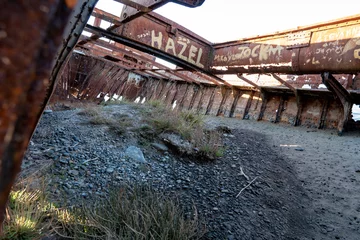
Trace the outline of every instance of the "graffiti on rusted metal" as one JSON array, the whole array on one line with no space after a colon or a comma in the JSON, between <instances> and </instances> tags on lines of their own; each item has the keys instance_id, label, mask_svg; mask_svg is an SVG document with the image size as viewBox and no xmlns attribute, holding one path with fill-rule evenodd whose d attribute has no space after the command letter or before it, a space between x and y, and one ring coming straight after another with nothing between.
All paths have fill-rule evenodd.
<instances>
[{"instance_id":1,"label":"graffiti on rusted metal","mask_svg":"<svg viewBox=\"0 0 360 240\"><path fill-rule=\"evenodd\" d=\"M262 36L246 39L236 42L223 43L214 45L215 50L212 68L214 73L261 73L261 72L294 74L299 73L320 73L325 70L331 71L334 73L355 73L359 71L360 27L358 23L360 16L356 16L350 19L330 22L326 24L310 26L303 29L296 29L292 31L281 32L273 35Z\"/></svg>"},{"instance_id":2,"label":"graffiti on rusted metal","mask_svg":"<svg viewBox=\"0 0 360 240\"><path fill-rule=\"evenodd\" d=\"M179 25L166 19L155 13L152 13L138 18L130 22L125 24L118 29L117 32L120 36L142 43L150 47L158 49L164 52L187 62L199 68L207 68L210 64L209 56L212 51L211 43Z\"/></svg>"}]
</instances>

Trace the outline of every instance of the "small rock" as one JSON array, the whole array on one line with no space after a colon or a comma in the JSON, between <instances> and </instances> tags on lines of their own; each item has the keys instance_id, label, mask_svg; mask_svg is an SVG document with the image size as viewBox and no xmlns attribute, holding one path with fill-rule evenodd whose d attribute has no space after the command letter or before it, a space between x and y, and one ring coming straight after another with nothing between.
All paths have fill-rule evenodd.
<instances>
[{"instance_id":1,"label":"small rock","mask_svg":"<svg viewBox=\"0 0 360 240\"><path fill-rule=\"evenodd\" d=\"M59 162L63 164L68 164L68 161L65 159L60 159Z\"/></svg>"},{"instance_id":2,"label":"small rock","mask_svg":"<svg viewBox=\"0 0 360 240\"><path fill-rule=\"evenodd\" d=\"M68 173L69 175L74 176L78 176L79 172L76 170L69 170Z\"/></svg>"},{"instance_id":3,"label":"small rock","mask_svg":"<svg viewBox=\"0 0 360 240\"><path fill-rule=\"evenodd\" d=\"M218 211L220 209L216 207L213 208L214 211Z\"/></svg>"},{"instance_id":4,"label":"small rock","mask_svg":"<svg viewBox=\"0 0 360 240\"><path fill-rule=\"evenodd\" d=\"M114 171L114 169L112 168L107 168L106 171L108 173L113 173Z\"/></svg>"},{"instance_id":5,"label":"small rock","mask_svg":"<svg viewBox=\"0 0 360 240\"><path fill-rule=\"evenodd\" d=\"M125 154L125 155L133 160L140 162L145 163L146 161L142 152L141 149L135 146L130 146L126 149Z\"/></svg>"},{"instance_id":6,"label":"small rock","mask_svg":"<svg viewBox=\"0 0 360 240\"><path fill-rule=\"evenodd\" d=\"M160 151L167 152L169 150L167 146L163 144L159 143L152 143L151 145L156 149Z\"/></svg>"},{"instance_id":7,"label":"small rock","mask_svg":"<svg viewBox=\"0 0 360 240\"><path fill-rule=\"evenodd\" d=\"M51 109L46 109L45 111L44 109L44 114L49 114L53 112Z\"/></svg>"}]
</instances>

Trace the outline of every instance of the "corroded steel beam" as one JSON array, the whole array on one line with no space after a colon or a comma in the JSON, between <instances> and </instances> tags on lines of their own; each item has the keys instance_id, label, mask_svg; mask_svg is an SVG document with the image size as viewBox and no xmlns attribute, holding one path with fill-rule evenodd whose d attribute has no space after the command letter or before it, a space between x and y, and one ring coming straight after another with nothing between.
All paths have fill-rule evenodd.
<instances>
[{"instance_id":1,"label":"corroded steel beam","mask_svg":"<svg viewBox=\"0 0 360 240\"><path fill-rule=\"evenodd\" d=\"M294 92L296 92L296 89L290 84L277 75L275 74L271 74L275 79L290 89Z\"/></svg>"},{"instance_id":2,"label":"corroded steel beam","mask_svg":"<svg viewBox=\"0 0 360 240\"><path fill-rule=\"evenodd\" d=\"M337 81L333 75L327 72L326 72L321 75L323 80L323 82L329 90L335 94L339 99L343 107L343 115L341 119L339 120L338 129L338 134L340 135L342 134L350 116L353 103L353 101L352 97L348 91Z\"/></svg>"},{"instance_id":3,"label":"corroded steel beam","mask_svg":"<svg viewBox=\"0 0 360 240\"><path fill-rule=\"evenodd\" d=\"M150 13L136 18L108 31L91 26L87 26L89 30L98 34L145 52L155 55L187 69L217 74L257 73L302 74L318 74L325 71L336 73L356 73L360 71L360 15L299 28L272 34L217 44L213 44L178 24L155 13Z\"/></svg>"},{"instance_id":4,"label":"corroded steel beam","mask_svg":"<svg viewBox=\"0 0 360 240\"><path fill-rule=\"evenodd\" d=\"M248 79L243 76L241 75L243 74L237 74L237 77L242 80L249 84L258 89L260 89L260 86L255 83L252 81Z\"/></svg>"},{"instance_id":5,"label":"corroded steel beam","mask_svg":"<svg viewBox=\"0 0 360 240\"><path fill-rule=\"evenodd\" d=\"M139 50L145 51L181 66L185 66L193 69L202 71L210 67L213 49L210 42L178 24L155 13L149 13L149 14L139 17L130 22L121 25L114 33L117 37L118 41L126 45L134 45L130 47L139 48ZM106 37L112 37L105 34L101 32L99 33Z\"/></svg>"},{"instance_id":6,"label":"corroded steel beam","mask_svg":"<svg viewBox=\"0 0 360 240\"><path fill-rule=\"evenodd\" d=\"M126 0L115 0L124 4L124 6L119 18L116 18L116 23L105 30L112 32L117 29L120 25L131 21L155 9L160 7L169 2L172 2L183 5L187 7L197 7L202 5L205 0L132 0L134 1ZM101 36L96 34L78 43L80 46L88 42L99 39Z\"/></svg>"},{"instance_id":7,"label":"corroded steel beam","mask_svg":"<svg viewBox=\"0 0 360 240\"><path fill-rule=\"evenodd\" d=\"M298 74L305 74L320 73L324 71L328 71L334 73L355 73L360 71L360 14L347 18L290 30L273 34L244 39L237 41L223 43L214 45L215 51L211 69L212 73L221 74L252 73L275 73Z\"/></svg>"},{"instance_id":8,"label":"corroded steel beam","mask_svg":"<svg viewBox=\"0 0 360 240\"><path fill-rule=\"evenodd\" d=\"M133 50L120 48L114 45L107 42L100 40L98 40L94 42L94 44L110 49L116 52L116 53L120 53L131 56L142 61L150 63L152 65L165 70L166 71L172 73L173 75L183 79L186 81L190 82L194 82L193 78L194 79L195 79L199 77L217 85L221 85L224 84L228 86L232 86L230 84L223 80L215 76L210 76L204 73L203 73L196 71L188 72L188 70L184 69L171 69L149 58L148 56L152 56L153 55L148 55L144 53L140 54L134 53ZM188 73L181 74L180 71L185 71ZM88 46L89 42L84 46Z\"/></svg>"},{"instance_id":9,"label":"corroded steel beam","mask_svg":"<svg viewBox=\"0 0 360 240\"><path fill-rule=\"evenodd\" d=\"M0 15L0 61L0 133L0 226L4 219L5 208L11 188L21 167L21 162L33 132L44 108L44 102L51 93L54 79L49 76L56 76L60 68L59 64L54 66L53 61L56 55L60 63L66 58L66 50L57 51L59 46L64 43L70 43L71 33L64 40L62 36L72 11L76 6L77 1L65 0L39 0L34 2L5 0L1 2Z\"/></svg>"},{"instance_id":10,"label":"corroded steel beam","mask_svg":"<svg viewBox=\"0 0 360 240\"><path fill-rule=\"evenodd\" d=\"M188 7L196 7L201 6L204 2L206 0L132 0L134 1L126 0L114 0L121 3L125 5L124 6L120 15L122 22L128 22L140 16L164 5L167 3L171 2L182 5Z\"/></svg>"},{"instance_id":11,"label":"corroded steel beam","mask_svg":"<svg viewBox=\"0 0 360 240\"><path fill-rule=\"evenodd\" d=\"M104 20L113 24L120 25L121 23L121 19L118 17L102 10L97 8L95 8L91 14L93 16L98 19L100 19Z\"/></svg>"}]
</instances>

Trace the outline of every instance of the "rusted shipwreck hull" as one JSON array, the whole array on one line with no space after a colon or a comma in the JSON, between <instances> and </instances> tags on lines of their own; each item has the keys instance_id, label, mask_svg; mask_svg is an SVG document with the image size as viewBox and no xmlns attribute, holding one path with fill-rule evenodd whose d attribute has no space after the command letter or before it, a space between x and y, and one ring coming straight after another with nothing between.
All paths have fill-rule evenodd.
<instances>
[{"instance_id":1,"label":"rusted shipwreck hull","mask_svg":"<svg viewBox=\"0 0 360 240\"><path fill-rule=\"evenodd\" d=\"M340 134L352 124L351 111L353 104L360 104L359 90L360 50L360 15L276 33L217 44L212 43L181 26L151 11L171 1L167 0L115 0L126 5L118 17L95 8L96 0L40 0L29 4L25 1L4 0L0 9L0 171L0 225L3 220L5 206L11 187L20 168L23 155L44 108L54 90L52 101L68 99L99 101L105 96L109 98L125 97L131 100L147 100L157 99L181 109L193 110L201 113L246 119L263 120L322 128L337 128ZM173 2L189 7L200 7L204 0L173 0ZM170 68L155 61L155 56L176 64L176 69ZM111 27L101 28L101 21L110 22ZM93 24L86 24L91 14L96 18ZM83 29L91 33L90 37L80 36Z\"/></svg>"}]
</instances>

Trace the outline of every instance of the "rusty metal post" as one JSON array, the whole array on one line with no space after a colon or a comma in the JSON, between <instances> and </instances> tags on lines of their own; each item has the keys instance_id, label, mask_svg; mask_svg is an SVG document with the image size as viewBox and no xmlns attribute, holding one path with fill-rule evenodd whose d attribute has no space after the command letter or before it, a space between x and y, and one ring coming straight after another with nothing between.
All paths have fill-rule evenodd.
<instances>
[{"instance_id":1,"label":"rusty metal post","mask_svg":"<svg viewBox=\"0 0 360 240\"><path fill-rule=\"evenodd\" d=\"M321 74L321 76L326 87L338 97L343 107L343 116L340 120L338 124L338 134L342 136L342 134L350 116L353 103L353 100L350 94L335 78L331 73L327 72Z\"/></svg>"},{"instance_id":2,"label":"rusty metal post","mask_svg":"<svg viewBox=\"0 0 360 240\"><path fill-rule=\"evenodd\" d=\"M229 117L233 117L234 115L237 104L240 97L242 96L243 92L238 89L237 89L233 87L233 90L232 88L234 99L232 105L230 109Z\"/></svg>"},{"instance_id":3,"label":"rusty metal post","mask_svg":"<svg viewBox=\"0 0 360 240\"><path fill-rule=\"evenodd\" d=\"M244 111L243 118L241 119L249 119L248 116L249 111L251 106L255 91L251 91L250 95L248 99L247 104Z\"/></svg>"},{"instance_id":4,"label":"rusty metal post","mask_svg":"<svg viewBox=\"0 0 360 240\"><path fill-rule=\"evenodd\" d=\"M208 115L210 113L213 103L216 92L216 88L214 88L209 99L209 100L206 110L205 115Z\"/></svg>"},{"instance_id":5,"label":"rusty metal post","mask_svg":"<svg viewBox=\"0 0 360 240\"><path fill-rule=\"evenodd\" d=\"M285 98L284 95L281 95L279 105L276 113L275 122L276 123L280 122L282 113L284 109Z\"/></svg>"},{"instance_id":6,"label":"rusty metal post","mask_svg":"<svg viewBox=\"0 0 360 240\"><path fill-rule=\"evenodd\" d=\"M22 159L31 137L44 108L53 90L57 76L67 59L68 54L72 49L84 26L75 21L69 24L69 18L74 8L78 8L80 3L86 4L88 13L76 15L73 19L88 19L92 10L87 4L94 1L79 1L78 6L76 0L40 0L34 1L6 0L1 2L0 15L0 123L0 225L3 224L6 205L11 188L21 167ZM72 25L69 29L64 29L68 25ZM57 60L55 66L53 65L55 57ZM64 31L67 37L63 39ZM62 44L62 50L57 51ZM0 226L0 235L2 230Z\"/></svg>"},{"instance_id":7,"label":"rusty metal post","mask_svg":"<svg viewBox=\"0 0 360 240\"><path fill-rule=\"evenodd\" d=\"M260 91L261 91L261 95L262 103L259 115L257 119L257 121L258 121L262 120L264 113L265 112L268 99L268 94L265 90L261 88Z\"/></svg>"},{"instance_id":8,"label":"rusty metal post","mask_svg":"<svg viewBox=\"0 0 360 240\"><path fill-rule=\"evenodd\" d=\"M217 112L216 116L219 116L224 114L224 106L231 92L231 90L224 86L220 86L221 90L222 100L221 99L220 105Z\"/></svg>"},{"instance_id":9,"label":"rusty metal post","mask_svg":"<svg viewBox=\"0 0 360 240\"><path fill-rule=\"evenodd\" d=\"M295 93L297 108L297 112L294 123L293 125L296 126L300 126L301 122L301 116L303 108L303 98L302 98L299 90L297 88L295 92Z\"/></svg>"},{"instance_id":10,"label":"rusty metal post","mask_svg":"<svg viewBox=\"0 0 360 240\"><path fill-rule=\"evenodd\" d=\"M325 126L326 116L328 111L329 105L329 100L327 97L323 102L322 107L321 116L319 120L318 129L323 129Z\"/></svg>"}]
</instances>

